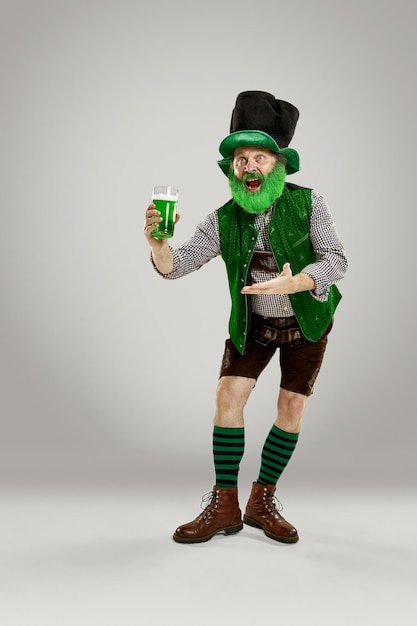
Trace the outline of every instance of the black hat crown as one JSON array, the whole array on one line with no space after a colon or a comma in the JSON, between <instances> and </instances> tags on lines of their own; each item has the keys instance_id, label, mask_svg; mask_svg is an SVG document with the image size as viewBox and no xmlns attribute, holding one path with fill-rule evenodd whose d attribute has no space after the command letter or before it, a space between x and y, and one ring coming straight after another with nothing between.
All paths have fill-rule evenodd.
<instances>
[{"instance_id":1,"label":"black hat crown","mask_svg":"<svg viewBox=\"0 0 417 626\"><path fill-rule=\"evenodd\" d=\"M249 130L259 130L264 132L271 136L276 142L280 148L287 147L293 137L299 116L299 111L295 106L288 102L276 99L272 94L262 91L247 91L240 93L237 97L235 107L232 113L230 128L231 133L238 131Z\"/></svg>"}]
</instances>

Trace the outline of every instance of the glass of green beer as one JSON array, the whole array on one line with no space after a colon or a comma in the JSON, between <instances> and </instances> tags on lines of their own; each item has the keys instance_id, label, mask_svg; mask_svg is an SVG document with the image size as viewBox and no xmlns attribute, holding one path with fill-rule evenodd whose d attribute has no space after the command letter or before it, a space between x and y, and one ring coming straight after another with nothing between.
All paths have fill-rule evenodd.
<instances>
[{"instance_id":1,"label":"glass of green beer","mask_svg":"<svg viewBox=\"0 0 417 626\"><path fill-rule=\"evenodd\" d=\"M160 213L161 221L152 232L152 236L157 239L165 239L173 237L176 215L176 210L178 199L178 189L170 186L156 186L152 188L152 202Z\"/></svg>"}]
</instances>

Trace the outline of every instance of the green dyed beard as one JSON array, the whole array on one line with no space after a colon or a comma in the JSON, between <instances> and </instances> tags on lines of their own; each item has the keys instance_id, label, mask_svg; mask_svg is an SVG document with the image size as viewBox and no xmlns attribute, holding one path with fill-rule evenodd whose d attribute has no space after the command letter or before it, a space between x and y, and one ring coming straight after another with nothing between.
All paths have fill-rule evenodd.
<instances>
[{"instance_id":1,"label":"green dyed beard","mask_svg":"<svg viewBox=\"0 0 417 626\"><path fill-rule=\"evenodd\" d=\"M265 176L259 173L245 173L240 181L235 175L231 167L228 177L230 187L233 199L244 209L250 213L257 214L265 212L277 198L281 196L284 188L286 171L285 166L282 162L278 161L271 172ZM256 191L249 191L246 186L245 182L248 178L261 180L261 187Z\"/></svg>"}]
</instances>

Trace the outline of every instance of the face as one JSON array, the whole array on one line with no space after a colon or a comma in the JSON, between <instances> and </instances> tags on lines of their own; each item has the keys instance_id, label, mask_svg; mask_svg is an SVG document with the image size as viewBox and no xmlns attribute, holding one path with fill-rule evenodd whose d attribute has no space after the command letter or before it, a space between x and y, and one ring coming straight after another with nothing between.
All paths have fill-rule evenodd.
<instances>
[{"instance_id":1,"label":"face","mask_svg":"<svg viewBox=\"0 0 417 626\"><path fill-rule=\"evenodd\" d=\"M266 148L254 146L236 148L232 164L235 177L241 180L245 174L255 173L259 173L265 176L271 172L276 162L277 158L275 154ZM260 179L247 177L246 182L246 186L249 192L257 192L260 188Z\"/></svg>"},{"instance_id":2,"label":"face","mask_svg":"<svg viewBox=\"0 0 417 626\"><path fill-rule=\"evenodd\" d=\"M236 148L228 178L233 198L242 208L248 212L257 214L265 212L283 192L285 183L285 166L276 154L265 148L253 146Z\"/></svg>"}]
</instances>

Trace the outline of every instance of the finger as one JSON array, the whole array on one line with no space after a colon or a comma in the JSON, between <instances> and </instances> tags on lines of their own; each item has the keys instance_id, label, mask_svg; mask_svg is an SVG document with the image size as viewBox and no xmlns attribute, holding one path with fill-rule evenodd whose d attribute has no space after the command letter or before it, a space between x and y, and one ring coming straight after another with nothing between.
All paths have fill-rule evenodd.
<instances>
[{"instance_id":1,"label":"finger","mask_svg":"<svg viewBox=\"0 0 417 626\"><path fill-rule=\"evenodd\" d=\"M267 284L269 283L258 283L255 285L251 286L247 286L243 288L242 287L241 293L261 293L268 290L271 286Z\"/></svg>"},{"instance_id":2,"label":"finger","mask_svg":"<svg viewBox=\"0 0 417 626\"><path fill-rule=\"evenodd\" d=\"M146 232L150 232L154 230L157 227L158 223L162 221L162 219L158 211L157 214L153 214L149 216L147 216L144 222L144 231Z\"/></svg>"},{"instance_id":3,"label":"finger","mask_svg":"<svg viewBox=\"0 0 417 626\"><path fill-rule=\"evenodd\" d=\"M160 211L157 210L155 205L149 205L146 210L145 215L147 217L154 215L160 215Z\"/></svg>"},{"instance_id":4,"label":"finger","mask_svg":"<svg viewBox=\"0 0 417 626\"><path fill-rule=\"evenodd\" d=\"M149 215L145 217L145 222L150 224L162 221L162 216L161 218L159 211L158 213Z\"/></svg>"}]
</instances>

